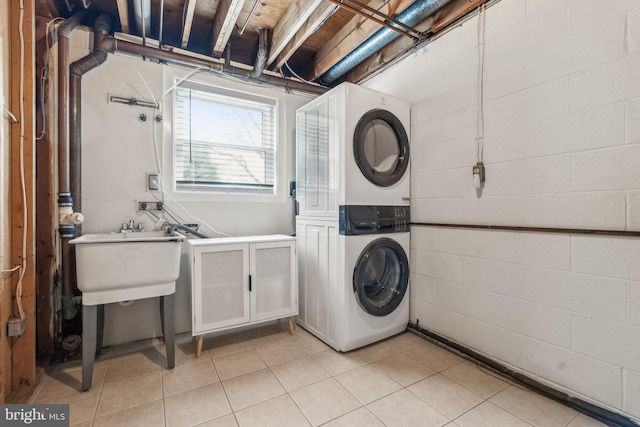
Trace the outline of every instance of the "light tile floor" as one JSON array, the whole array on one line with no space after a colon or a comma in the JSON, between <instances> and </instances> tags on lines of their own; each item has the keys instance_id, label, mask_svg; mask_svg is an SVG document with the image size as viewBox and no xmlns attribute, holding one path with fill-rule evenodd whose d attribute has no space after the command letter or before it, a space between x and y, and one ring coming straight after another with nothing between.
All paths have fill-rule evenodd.
<instances>
[{"instance_id":1,"label":"light tile floor","mask_svg":"<svg viewBox=\"0 0 640 427\"><path fill-rule=\"evenodd\" d=\"M570 427L588 427L605 425L578 412L511 383L409 332L349 353L338 353L298 326L293 336L288 335L285 322L204 339L203 356L195 359L195 346L189 334L178 336L175 370L165 369L164 346L159 340L148 340L105 349L102 358L96 362L92 390L80 393L81 368L79 360L49 368L31 396L30 403L69 403L71 424L78 427L153 426L252 426L364 426L505 427L509 426Z\"/></svg>"}]
</instances>

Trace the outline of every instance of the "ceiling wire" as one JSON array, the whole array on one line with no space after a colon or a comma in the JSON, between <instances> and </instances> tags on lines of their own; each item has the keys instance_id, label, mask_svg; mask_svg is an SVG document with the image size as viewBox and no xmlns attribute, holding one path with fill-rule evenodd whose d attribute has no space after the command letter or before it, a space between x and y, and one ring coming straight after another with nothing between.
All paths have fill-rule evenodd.
<instances>
[{"instance_id":1,"label":"ceiling wire","mask_svg":"<svg viewBox=\"0 0 640 427\"><path fill-rule=\"evenodd\" d=\"M306 80L293 71L291 67L289 66L288 61L285 61L284 64L288 70L292 73L293 76L302 81L307 83L311 83L310 82Z\"/></svg>"}]
</instances>

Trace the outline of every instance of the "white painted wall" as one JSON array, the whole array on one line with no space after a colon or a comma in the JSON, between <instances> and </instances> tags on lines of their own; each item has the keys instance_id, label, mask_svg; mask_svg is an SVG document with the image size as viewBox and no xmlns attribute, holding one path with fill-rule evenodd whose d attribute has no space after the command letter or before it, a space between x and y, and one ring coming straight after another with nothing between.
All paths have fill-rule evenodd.
<instances>
[{"instance_id":1,"label":"white painted wall","mask_svg":"<svg viewBox=\"0 0 640 427\"><path fill-rule=\"evenodd\" d=\"M136 223L142 222L147 230L151 230L155 221L145 213L136 213L136 200L153 201L155 196L146 191L146 173L157 173L153 144L153 110L106 102L109 94L150 100L149 89L157 99L173 84L173 78L187 75L191 70L179 69L123 55L110 55L104 64L86 74L82 80L82 211L86 218L83 227L83 233L99 233L117 230L122 223L134 219ZM182 195L171 192L170 177L172 167L169 155L172 149L170 95L166 99L163 123L155 127L165 172L165 185L173 198L177 199L191 214L223 232L235 236L293 233L295 226L292 200L288 195L288 182L295 179L294 152L295 110L312 99L307 96L288 94L281 90L258 87L202 73L192 78L206 83L277 98L279 119L278 147L279 195L262 200L257 197ZM139 300L126 308L114 303L108 306L106 312L105 345L114 344L161 335L157 299ZM191 330L189 286L182 275L177 284L177 332ZM72 61L89 53L90 40L89 33L75 31L72 35ZM201 222L191 218L171 200L165 199L167 206L189 222ZM148 116L146 123L139 120L141 112ZM202 228L205 233L217 237L210 229Z\"/></svg>"},{"instance_id":2,"label":"white painted wall","mask_svg":"<svg viewBox=\"0 0 640 427\"><path fill-rule=\"evenodd\" d=\"M640 27L640 2L634 0L597 1L593 0L501 0L486 11L485 112L485 160L487 179L481 198L471 185L471 167L476 161L477 73L477 18L473 18L430 44L426 54L409 56L388 71L367 82L366 86L409 100L412 104L412 215L415 222L482 224L640 231ZM412 228L411 319L432 330L566 392L631 417L640 418L640 238L510 232L426 227Z\"/></svg>"}]
</instances>

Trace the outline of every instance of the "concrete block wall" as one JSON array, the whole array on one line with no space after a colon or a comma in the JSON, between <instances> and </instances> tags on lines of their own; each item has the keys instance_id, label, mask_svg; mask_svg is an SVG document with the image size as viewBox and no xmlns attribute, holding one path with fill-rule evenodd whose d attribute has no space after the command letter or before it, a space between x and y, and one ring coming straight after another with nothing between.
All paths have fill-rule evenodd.
<instances>
[{"instance_id":1,"label":"concrete block wall","mask_svg":"<svg viewBox=\"0 0 640 427\"><path fill-rule=\"evenodd\" d=\"M478 61L477 18L472 18L432 42L426 51L410 55L364 85L412 102L412 221L419 222L640 231L640 3L636 0L500 0L486 10L484 99L486 184L480 196L471 185L471 166L477 162ZM411 320L558 389L629 417L640 419L640 238L413 226L411 247Z\"/></svg>"}]
</instances>

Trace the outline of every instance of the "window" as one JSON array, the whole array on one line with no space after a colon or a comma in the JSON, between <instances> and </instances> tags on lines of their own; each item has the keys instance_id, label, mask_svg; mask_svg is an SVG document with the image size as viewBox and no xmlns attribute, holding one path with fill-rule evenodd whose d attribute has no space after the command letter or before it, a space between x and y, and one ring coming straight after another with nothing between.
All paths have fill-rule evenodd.
<instances>
[{"instance_id":1,"label":"window","mask_svg":"<svg viewBox=\"0 0 640 427\"><path fill-rule=\"evenodd\" d=\"M276 100L215 87L185 81L175 89L174 112L175 182L177 190L187 190L241 192L275 194L276 168Z\"/></svg>"}]
</instances>

